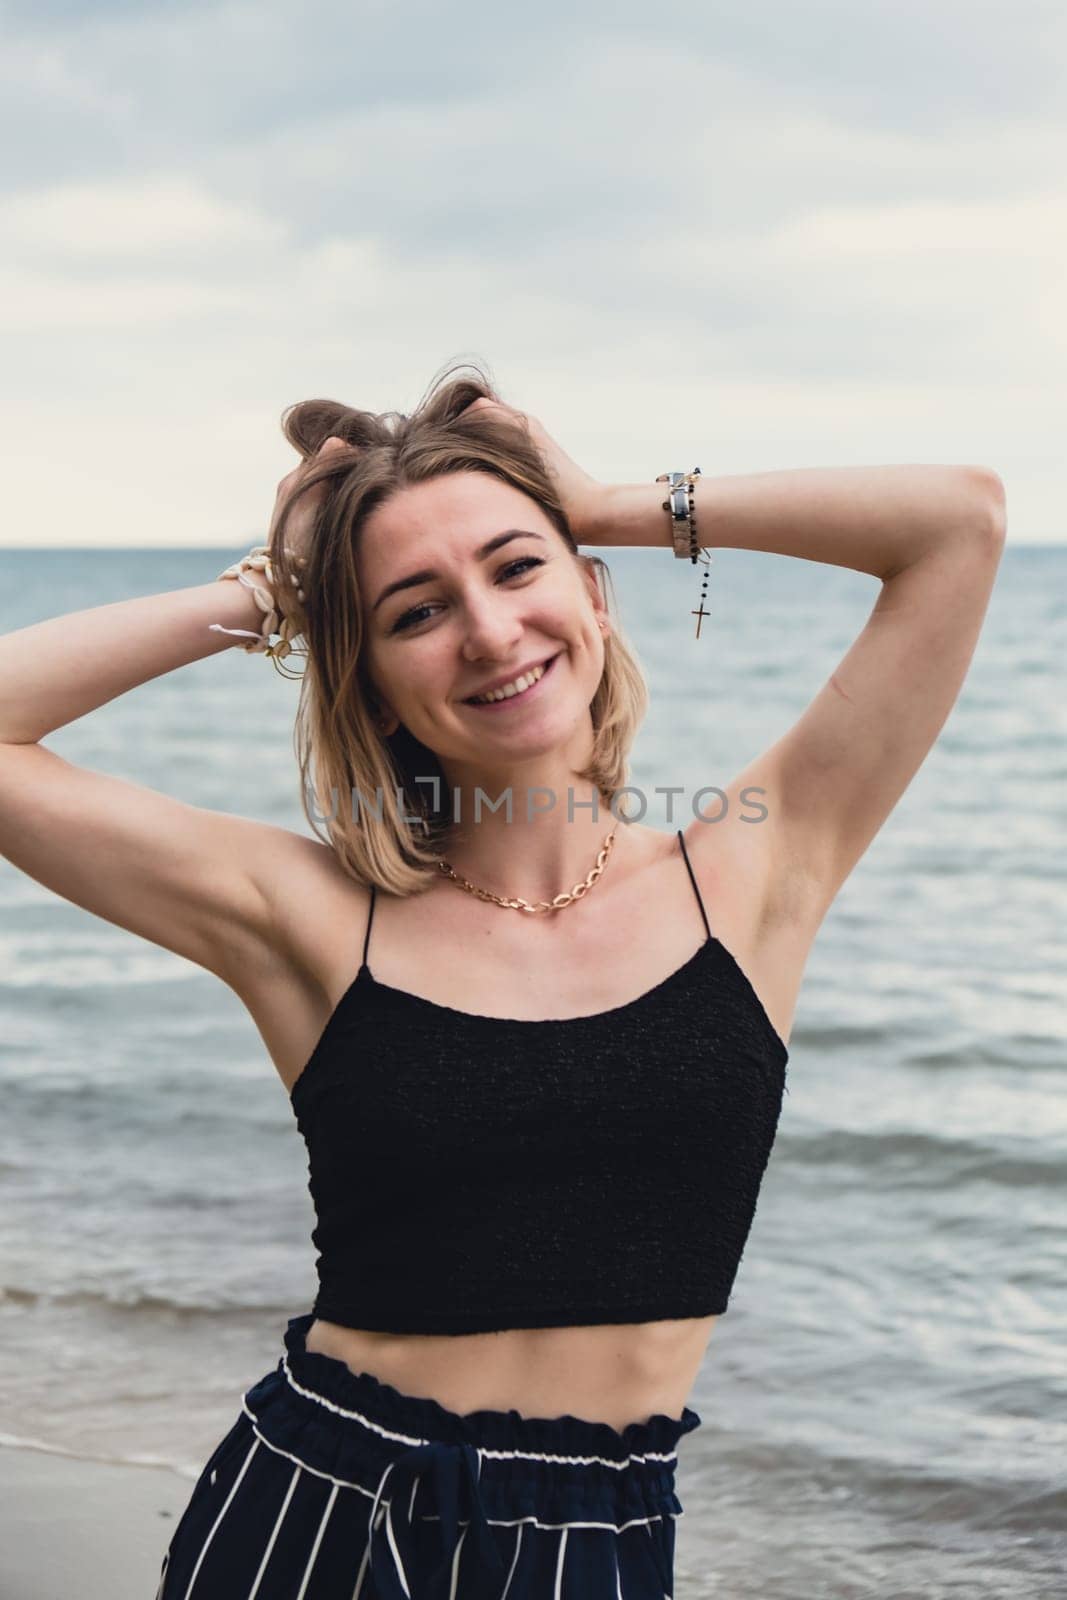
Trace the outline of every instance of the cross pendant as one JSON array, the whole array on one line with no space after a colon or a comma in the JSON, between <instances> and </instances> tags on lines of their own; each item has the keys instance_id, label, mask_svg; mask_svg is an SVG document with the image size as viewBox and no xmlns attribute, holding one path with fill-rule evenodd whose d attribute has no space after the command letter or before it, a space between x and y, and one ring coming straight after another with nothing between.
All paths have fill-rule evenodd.
<instances>
[{"instance_id":1,"label":"cross pendant","mask_svg":"<svg viewBox=\"0 0 1067 1600\"><path fill-rule=\"evenodd\" d=\"M696 636L699 640L701 621L703 617L711 614L703 609L703 600L701 600L699 610L691 611L691 614L697 617L697 623Z\"/></svg>"}]
</instances>

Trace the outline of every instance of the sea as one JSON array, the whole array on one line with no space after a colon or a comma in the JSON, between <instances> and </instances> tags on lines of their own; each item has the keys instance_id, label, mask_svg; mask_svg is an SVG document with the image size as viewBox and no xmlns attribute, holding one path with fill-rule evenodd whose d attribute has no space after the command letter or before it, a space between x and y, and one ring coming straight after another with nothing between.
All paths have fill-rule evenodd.
<instances>
[{"instance_id":1,"label":"sea","mask_svg":"<svg viewBox=\"0 0 1067 1600\"><path fill-rule=\"evenodd\" d=\"M1067 630L1067 547L1008 541L980 640L961 694L931 753L836 899L817 934L797 1008L780 1129L729 1309L716 1328L690 1400L704 1424L680 1444L675 1600L1050 1600L1067 1595ZM67 902L0 858L0 1445L114 1462L162 1464L192 1483L254 1381L277 1364L287 1319L310 1309L316 1287L305 1152L285 1090L243 1005L211 974ZM863 627L880 585L860 572L749 551L715 550L701 637L696 638L697 575L659 550L606 550L620 624L642 663L652 698L631 762L648 824L673 829L689 819L654 788L722 786L797 720ZM307 832L292 737L299 686L236 647L144 684L45 738L64 759L207 806ZM0 634L74 611L212 581L245 545L228 549L0 549ZM117 652L121 641L102 629L100 652Z\"/></svg>"}]
</instances>

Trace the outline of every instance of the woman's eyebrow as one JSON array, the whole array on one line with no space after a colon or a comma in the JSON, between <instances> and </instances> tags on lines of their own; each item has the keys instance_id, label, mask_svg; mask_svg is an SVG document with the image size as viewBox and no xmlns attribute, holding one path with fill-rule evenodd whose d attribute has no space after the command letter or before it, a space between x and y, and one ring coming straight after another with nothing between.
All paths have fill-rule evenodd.
<instances>
[{"instance_id":1,"label":"woman's eyebrow","mask_svg":"<svg viewBox=\"0 0 1067 1600\"><path fill-rule=\"evenodd\" d=\"M432 581L440 575L433 569L423 569L391 583L384 588L371 608L373 612L393 593ZM530 537L544 541L544 535L531 530L509 529L495 536L477 549L474 554L478 560L483 561L500 548L516 538Z\"/></svg>"}]
</instances>

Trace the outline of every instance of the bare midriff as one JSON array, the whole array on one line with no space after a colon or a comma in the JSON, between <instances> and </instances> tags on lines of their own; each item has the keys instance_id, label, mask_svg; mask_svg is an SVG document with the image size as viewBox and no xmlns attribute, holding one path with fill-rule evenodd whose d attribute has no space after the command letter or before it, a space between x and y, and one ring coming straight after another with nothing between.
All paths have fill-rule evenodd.
<instances>
[{"instance_id":1,"label":"bare midriff","mask_svg":"<svg viewBox=\"0 0 1067 1600\"><path fill-rule=\"evenodd\" d=\"M430 1398L459 1415L478 1410L517 1411L525 1418L553 1418L564 1414L608 1424L618 1430L660 1414L679 1419L686 1405L717 1316L650 1323L528 1329L446 1336L383 1333L350 1328L316 1319L306 1337L306 1350L338 1359L356 1373L368 1373L411 1397Z\"/></svg>"}]
</instances>

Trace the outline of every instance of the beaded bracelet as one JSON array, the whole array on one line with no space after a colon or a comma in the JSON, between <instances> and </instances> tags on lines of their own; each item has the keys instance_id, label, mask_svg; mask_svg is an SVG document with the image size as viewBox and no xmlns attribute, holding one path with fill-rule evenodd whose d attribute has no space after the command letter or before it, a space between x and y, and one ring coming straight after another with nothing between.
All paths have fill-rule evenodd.
<instances>
[{"instance_id":1,"label":"beaded bracelet","mask_svg":"<svg viewBox=\"0 0 1067 1600\"><path fill-rule=\"evenodd\" d=\"M291 639L296 634L296 624L291 617L281 617L273 591L251 581L244 573L252 570L262 572L270 585L275 581L268 546L252 546L246 555L219 574L217 581L233 578L252 591L258 607L264 614L260 632L228 628L216 622L209 625L209 631L217 631L250 640L241 647L248 653L263 653L283 661L292 651ZM287 549L286 553L300 567L306 566L306 557ZM297 588L297 599L302 602L307 598L294 573L290 579ZM274 645L270 641L273 634L281 634L281 643Z\"/></svg>"},{"instance_id":2,"label":"beaded bracelet","mask_svg":"<svg viewBox=\"0 0 1067 1600\"><path fill-rule=\"evenodd\" d=\"M696 466L689 475L677 471L659 475L655 481L670 483L669 497L663 502L663 509L669 512L673 548L676 559L689 558L694 565L701 564L705 567L699 609L692 612L697 618L696 638L699 638L702 618L711 614L704 609L708 579L708 569L713 561L708 549L701 549L698 543L695 510L695 483L702 470Z\"/></svg>"}]
</instances>

